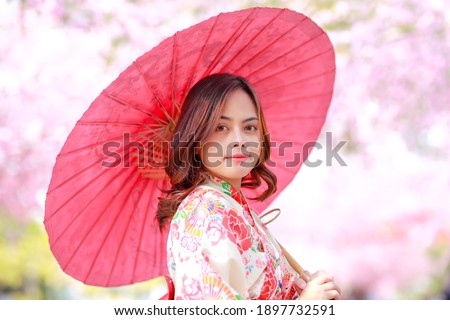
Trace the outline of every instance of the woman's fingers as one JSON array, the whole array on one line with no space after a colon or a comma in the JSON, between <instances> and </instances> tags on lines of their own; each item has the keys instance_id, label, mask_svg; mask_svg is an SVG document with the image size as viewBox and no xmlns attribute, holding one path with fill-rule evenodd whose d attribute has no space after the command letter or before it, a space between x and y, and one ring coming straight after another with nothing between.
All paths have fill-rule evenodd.
<instances>
[{"instance_id":1,"label":"woman's fingers","mask_svg":"<svg viewBox=\"0 0 450 320\"><path fill-rule=\"evenodd\" d=\"M341 300L341 290L334 281L334 277L322 270L321 270L311 275L311 280L306 283L302 281L293 282L295 287L299 293L301 299L316 299L337 300Z\"/></svg>"},{"instance_id":2,"label":"woman's fingers","mask_svg":"<svg viewBox=\"0 0 450 320\"><path fill-rule=\"evenodd\" d=\"M330 290L332 291L328 291L325 293L327 297L327 300L340 300L341 298L341 297L340 293L336 290Z\"/></svg>"},{"instance_id":3,"label":"woman's fingers","mask_svg":"<svg viewBox=\"0 0 450 320\"><path fill-rule=\"evenodd\" d=\"M297 279L296 279L293 284L297 291L297 292L301 292L306 286L307 285L306 281L301 278Z\"/></svg>"},{"instance_id":4,"label":"woman's fingers","mask_svg":"<svg viewBox=\"0 0 450 320\"><path fill-rule=\"evenodd\" d=\"M318 271L311 275L310 282L314 282L313 281L318 284L322 284L335 281L334 280L334 277L322 270Z\"/></svg>"},{"instance_id":5,"label":"woman's fingers","mask_svg":"<svg viewBox=\"0 0 450 320\"><path fill-rule=\"evenodd\" d=\"M333 282L328 282L321 285L322 289L327 295L329 298L327 299L336 299L336 300L340 299L340 296L341 292L339 287Z\"/></svg>"},{"instance_id":6,"label":"woman's fingers","mask_svg":"<svg viewBox=\"0 0 450 320\"><path fill-rule=\"evenodd\" d=\"M336 288L336 290L339 294L340 295L341 294L341 290L339 286L335 283L333 282Z\"/></svg>"},{"instance_id":7,"label":"woman's fingers","mask_svg":"<svg viewBox=\"0 0 450 320\"><path fill-rule=\"evenodd\" d=\"M311 280L311 273L309 271L305 270L304 270L303 274L301 276L302 279L307 282Z\"/></svg>"}]
</instances>

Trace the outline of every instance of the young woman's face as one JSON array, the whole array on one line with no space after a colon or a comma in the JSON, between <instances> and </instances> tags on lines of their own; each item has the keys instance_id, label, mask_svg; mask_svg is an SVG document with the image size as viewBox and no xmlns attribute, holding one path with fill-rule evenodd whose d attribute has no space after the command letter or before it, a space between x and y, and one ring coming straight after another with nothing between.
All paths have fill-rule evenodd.
<instances>
[{"instance_id":1,"label":"young woman's face","mask_svg":"<svg viewBox=\"0 0 450 320\"><path fill-rule=\"evenodd\" d=\"M208 138L202 143L200 156L203 166L214 175L224 179L239 190L242 178L246 176L256 165L260 156L261 150L261 130L259 121L255 106L249 95L243 89L238 89L230 94L225 104L218 120Z\"/></svg>"}]
</instances>

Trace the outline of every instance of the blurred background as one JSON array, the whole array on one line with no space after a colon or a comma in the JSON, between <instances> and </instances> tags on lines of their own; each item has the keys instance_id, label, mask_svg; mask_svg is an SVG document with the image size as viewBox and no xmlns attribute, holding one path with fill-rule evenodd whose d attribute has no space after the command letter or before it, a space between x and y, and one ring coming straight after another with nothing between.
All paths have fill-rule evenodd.
<instances>
[{"instance_id":1,"label":"blurred background","mask_svg":"<svg viewBox=\"0 0 450 320\"><path fill-rule=\"evenodd\" d=\"M87 286L64 274L50 252L43 224L45 197L55 159L73 126L97 95L135 59L175 32L222 12L257 6L286 7L308 15L326 31L335 47L337 57L337 74L334 98L319 143L337 146L341 140L346 142L338 153L343 161L333 159L327 166L325 149L313 151L310 159L324 161L319 167L303 167L293 182L270 207L281 207L282 216L271 224L272 231L305 268L311 271L324 269L335 275L346 299L446 299L450 294L450 27L450 0L295 0L233 0L229 1L181 0L0 0L0 299L95 299L152 298L153 281L110 289ZM332 140L326 140L326 132L331 133Z\"/></svg>"}]
</instances>

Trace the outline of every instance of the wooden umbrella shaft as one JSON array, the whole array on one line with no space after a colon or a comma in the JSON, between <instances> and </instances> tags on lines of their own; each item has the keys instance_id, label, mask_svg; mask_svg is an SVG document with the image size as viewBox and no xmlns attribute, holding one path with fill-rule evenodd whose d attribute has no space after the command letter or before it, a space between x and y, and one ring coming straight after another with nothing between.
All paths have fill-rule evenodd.
<instances>
[{"instance_id":1,"label":"wooden umbrella shaft","mask_svg":"<svg viewBox=\"0 0 450 320\"><path fill-rule=\"evenodd\" d=\"M286 259L290 265L299 275L304 281L308 282L310 279L309 273L302 268L301 266L283 246L277 241L277 242L281 249Z\"/></svg>"},{"instance_id":2,"label":"wooden umbrella shaft","mask_svg":"<svg viewBox=\"0 0 450 320\"><path fill-rule=\"evenodd\" d=\"M277 239L277 242L286 259L290 265L299 275L304 281L308 282L310 279L309 272L305 271L301 266L285 248L284 248ZM277 211L275 217L268 221L269 222L263 223L266 225L275 220L280 214L281 210L277 208L269 211L261 215L260 220L261 219L266 216L273 212Z\"/></svg>"}]
</instances>

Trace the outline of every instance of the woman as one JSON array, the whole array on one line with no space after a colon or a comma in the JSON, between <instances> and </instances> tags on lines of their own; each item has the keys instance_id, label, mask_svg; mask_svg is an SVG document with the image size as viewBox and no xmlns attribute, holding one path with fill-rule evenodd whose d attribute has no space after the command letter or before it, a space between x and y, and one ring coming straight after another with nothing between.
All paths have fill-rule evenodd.
<instances>
[{"instance_id":1,"label":"woman","mask_svg":"<svg viewBox=\"0 0 450 320\"><path fill-rule=\"evenodd\" d=\"M247 202L241 187L259 187L263 180L267 187L256 199L262 201L276 191L276 176L264 165L270 155L270 143L267 129L259 100L252 86L243 78L228 74L215 74L200 80L190 91L185 99L172 141L169 163L166 171L173 185L166 198L160 198L158 216L161 227L170 222L170 231L168 241L168 269L175 286L175 299L340 299L340 293L332 277L323 271L313 274L306 284L289 265L274 239Z\"/></svg>"}]
</instances>

